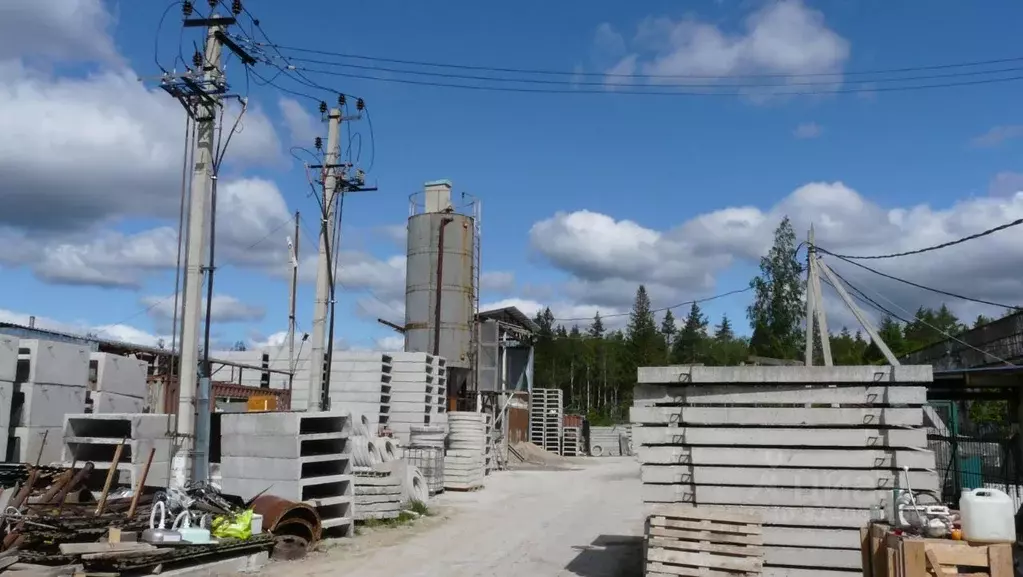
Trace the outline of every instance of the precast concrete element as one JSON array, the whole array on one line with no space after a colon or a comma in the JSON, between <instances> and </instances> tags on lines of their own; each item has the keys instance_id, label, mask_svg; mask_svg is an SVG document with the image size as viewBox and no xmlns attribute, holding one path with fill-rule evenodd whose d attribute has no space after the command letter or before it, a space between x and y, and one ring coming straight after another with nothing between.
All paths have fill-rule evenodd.
<instances>
[{"instance_id":1,"label":"precast concrete element","mask_svg":"<svg viewBox=\"0 0 1023 577\"><path fill-rule=\"evenodd\" d=\"M354 474L354 518L358 521L395 518L400 514L402 503L402 479L388 471L365 470L361 469Z\"/></svg>"},{"instance_id":2,"label":"precast concrete element","mask_svg":"<svg viewBox=\"0 0 1023 577\"><path fill-rule=\"evenodd\" d=\"M18 359L19 339L5 335L0 335L0 382L12 382L16 380L18 364Z\"/></svg>"},{"instance_id":3,"label":"precast concrete element","mask_svg":"<svg viewBox=\"0 0 1023 577\"><path fill-rule=\"evenodd\" d=\"M20 417L15 420L14 425L35 428L54 428L61 429L66 414L76 414L85 412L88 389L84 386L71 386L56 384L50 384L26 381L16 385L24 397L20 412L15 409L15 414Z\"/></svg>"},{"instance_id":4,"label":"precast concrete element","mask_svg":"<svg viewBox=\"0 0 1023 577\"><path fill-rule=\"evenodd\" d=\"M43 447L44 459L59 460L61 444L59 439L65 413L83 413L86 407L89 379L89 348L83 345L35 339L18 340L16 351L20 351L11 403L4 406L10 412L9 427L20 427L28 429L19 439L17 451L26 459L36 453L36 446ZM54 442L48 441L45 448L35 440L36 435L33 431L55 429ZM1 354L8 364L10 357L9 340L7 345L0 347L7 352ZM1 378L0 382L9 382Z\"/></svg>"},{"instance_id":5,"label":"precast concrete element","mask_svg":"<svg viewBox=\"0 0 1023 577\"><path fill-rule=\"evenodd\" d=\"M939 487L933 452L928 451L924 415L926 385L932 378L930 366L776 367L670 367L640 367L630 418L641 467L643 501L650 504L687 503L709 513L732 514L755 513L763 522L764 574L824 575L861 569L859 528L870 522L871 508L908 483L915 490L936 491Z\"/></svg>"},{"instance_id":6,"label":"precast concrete element","mask_svg":"<svg viewBox=\"0 0 1023 577\"><path fill-rule=\"evenodd\" d=\"M87 346L63 342L34 339L22 339L18 345L21 350L27 350L27 354L20 357L29 364L26 370L19 370L19 375L16 380L42 384L84 388L88 386L90 351Z\"/></svg>"},{"instance_id":7,"label":"precast concrete element","mask_svg":"<svg viewBox=\"0 0 1023 577\"><path fill-rule=\"evenodd\" d=\"M407 445L410 439L410 426L434 425L441 420L438 416L446 398L446 388L439 383L446 382L446 377L438 373L446 373L445 362L439 357L423 353L393 353L390 396L389 427L394 435L402 444Z\"/></svg>"},{"instance_id":8,"label":"precast concrete element","mask_svg":"<svg viewBox=\"0 0 1023 577\"><path fill-rule=\"evenodd\" d=\"M370 422L370 436L377 436L380 428L386 426L389 420L391 397L392 359L390 353L378 352L356 352L335 352L332 357L329 394L331 411L348 410L365 416Z\"/></svg>"},{"instance_id":9,"label":"precast concrete element","mask_svg":"<svg viewBox=\"0 0 1023 577\"><path fill-rule=\"evenodd\" d=\"M352 417L349 412L254 412L250 413L226 413L221 416L221 485L224 492L249 499L269 489L269 493L288 500L307 503L315 508L321 517L325 535L353 536Z\"/></svg>"},{"instance_id":10,"label":"precast concrete element","mask_svg":"<svg viewBox=\"0 0 1023 577\"><path fill-rule=\"evenodd\" d=\"M606 456L604 457L619 456L623 454L622 447L626 442L626 427L616 426L610 426L600 427L592 426L589 428L588 449L588 455L595 457Z\"/></svg>"},{"instance_id":11,"label":"precast concrete element","mask_svg":"<svg viewBox=\"0 0 1023 577\"><path fill-rule=\"evenodd\" d=\"M91 392L89 396L93 413L102 414L135 413L142 413L145 408L146 400L144 397L129 396L111 392Z\"/></svg>"},{"instance_id":12,"label":"precast concrete element","mask_svg":"<svg viewBox=\"0 0 1023 577\"><path fill-rule=\"evenodd\" d=\"M449 412L447 451L444 463L444 488L451 490L469 490L482 488L487 471L487 451L488 443L486 415L482 413L470 412Z\"/></svg>"},{"instance_id":13,"label":"precast concrete element","mask_svg":"<svg viewBox=\"0 0 1023 577\"><path fill-rule=\"evenodd\" d=\"M118 446L123 444L117 466L118 478L124 482L133 484L139 479L151 452L154 456L145 484L152 487L166 487L169 481L170 465L174 448L172 419L171 415L130 413L114 414L91 413L87 414L69 414L64 417L62 433L62 461L65 466L83 466L87 462L93 462L97 471L108 471L113 465L113 458ZM104 478L103 474L96 474L93 478Z\"/></svg>"},{"instance_id":14,"label":"precast concrete element","mask_svg":"<svg viewBox=\"0 0 1023 577\"><path fill-rule=\"evenodd\" d=\"M61 454L61 443L60 439L61 431L60 427L28 427L19 426L10 428L9 446L14 445L10 461L16 463L25 462L34 464L38 462L43 465L48 465L59 462Z\"/></svg>"},{"instance_id":15,"label":"precast concrete element","mask_svg":"<svg viewBox=\"0 0 1023 577\"><path fill-rule=\"evenodd\" d=\"M16 386L12 381L0 380L0 447L4 452L4 456L6 456L6 451L10 437L14 406L13 405L14 395ZM1 348L3 343L0 343Z\"/></svg>"},{"instance_id":16,"label":"precast concrete element","mask_svg":"<svg viewBox=\"0 0 1023 577\"><path fill-rule=\"evenodd\" d=\"M109 393L131 397L145 398L147 391L148 363L137 358L121 356L108 353L92 352L90 356L90 362L96 365L96 380L92 388L94 392Z\"/></svg>"},{"instance_id":17,"label":"precast concrete element","mask_svg":"<svg viewBox=\"0 0 1023 577\"><path fill-rule=\"evenodd\" d=\"M551 453L560 454L563 422L563 392L559 389L533 389L530 401L530 441L536 445Z\"/></svg>"},{"instance_id":18,"label":"precast concrete element","mask_svg":"<svg viewBox=\"0 0 1023 577\"><path fill-rule=\"evenodd\" d=\"M562 452L562 456L571 457L581 456L581 437L582 435L580 427L563 427Z\"/></svg>"}]
</instances>

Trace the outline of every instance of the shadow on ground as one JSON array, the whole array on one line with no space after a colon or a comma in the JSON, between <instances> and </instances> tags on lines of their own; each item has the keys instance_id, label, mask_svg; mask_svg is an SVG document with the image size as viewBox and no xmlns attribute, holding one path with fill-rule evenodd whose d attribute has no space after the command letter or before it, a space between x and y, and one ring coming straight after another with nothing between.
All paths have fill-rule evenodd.
<instances>
[{"instance_id":1,"label":"shadow on ground","mask_svg":"<svg viewBox=\"0 0 1023 577\"><path fill-rule=\"evenodd\" d=\"M642 554L643 538L639 536L601 535L589 545L572 547L580 553L564 568L569 572L580 577L643 577Z\"/></svg>"}]
</instances>

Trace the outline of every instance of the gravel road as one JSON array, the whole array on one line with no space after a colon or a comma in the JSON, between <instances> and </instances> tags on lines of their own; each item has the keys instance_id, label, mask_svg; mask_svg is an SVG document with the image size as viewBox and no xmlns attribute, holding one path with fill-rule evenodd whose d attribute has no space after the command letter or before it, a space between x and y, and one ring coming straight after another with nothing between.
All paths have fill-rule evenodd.
<instances>
[{"instance_id":1,"label":"gravel road","mask_svg":"<svg viewBox=\"0 0 1023 577\"><path fill-rule=\"evenodd\" d=\"M372 531L322 553L295 563L273 564L265 569L265 575L301 574L305 577L336 575L357 575L361 577L548 577L573 575L583 577L641 577L642 512L638 463L632 458L573 459L572 470L515 471L499 472L488 478L485 490L469 493L447 493L429 503L437 514L405 528Z\"/></svg>"}]
</instances>

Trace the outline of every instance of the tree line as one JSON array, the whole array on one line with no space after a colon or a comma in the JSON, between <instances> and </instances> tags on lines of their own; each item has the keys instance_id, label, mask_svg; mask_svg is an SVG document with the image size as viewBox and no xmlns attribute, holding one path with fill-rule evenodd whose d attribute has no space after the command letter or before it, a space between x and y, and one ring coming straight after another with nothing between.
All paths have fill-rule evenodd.
<instances>
[{"instance_id":1,"label":"tree line","mask_svg":"<svg viewBox=\"0 0 1023 577\"><path fill-rule=\"evenodd\" d=\"M760 260L759 273L749 282L754 297L745 314L751 330L750 337L737 335L727 314L712 322L697 303L692 303L680 321L671 309L665 309L659 324L645 286L638 286L625 329L608 331L599 313L586 325L561 323L549 307L539 311L534 319L540 329L535 337L534 387L562 389L567 413L585 414L595 424L627 421L637 367L676 364L703 364L709 366L734 366L749 360L751 356L802 361L805 352L805 281L803 265L796 258L796 234L787 216L776 229L772 249ZM897 357L969 329L946 305L934 309L921 306L907 323L885 314L878 327L878 333ZM885 364L883 353L859 331L844 327L828 336L835 365ZM972 324L976 326L993 320L980 315ZM815 347L815 357L820 355L819 341Z\"/></svg>"}]
</instances>

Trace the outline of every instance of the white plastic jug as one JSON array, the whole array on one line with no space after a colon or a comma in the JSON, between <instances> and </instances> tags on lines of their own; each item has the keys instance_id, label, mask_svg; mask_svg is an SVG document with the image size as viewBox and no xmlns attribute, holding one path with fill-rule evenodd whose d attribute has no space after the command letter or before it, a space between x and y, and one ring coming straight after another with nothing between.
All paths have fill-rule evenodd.
<instances>
[{"instance_id":1,"label":"white plastic jug","mask_svg":"<svg viewBox=\"0 0 1023 577\"><path fill-rule=\"evenodd\" d=\"M963 537L966 541L981 543L1012 543L1016 541L1015 521L1014 516L1015 510L1012 499L1005 493L996 489L980 488L961 492L960 510Z\"/></svg>"}]
</instances>

